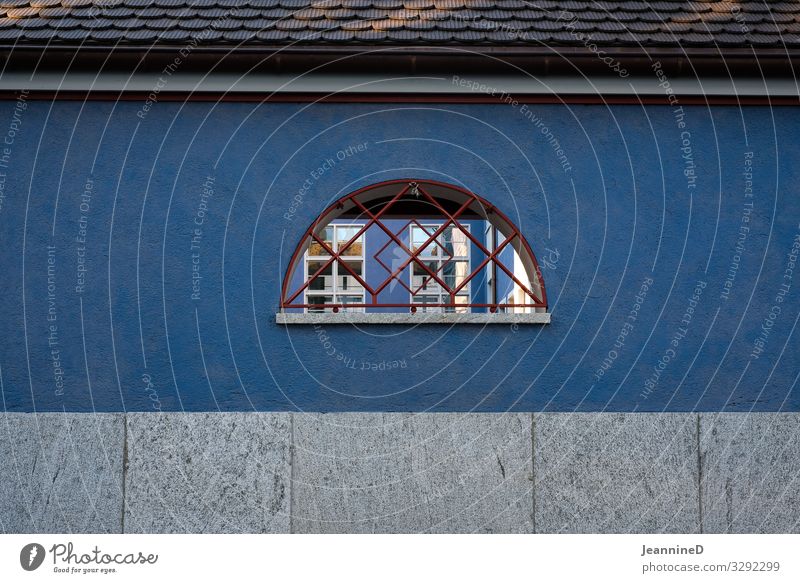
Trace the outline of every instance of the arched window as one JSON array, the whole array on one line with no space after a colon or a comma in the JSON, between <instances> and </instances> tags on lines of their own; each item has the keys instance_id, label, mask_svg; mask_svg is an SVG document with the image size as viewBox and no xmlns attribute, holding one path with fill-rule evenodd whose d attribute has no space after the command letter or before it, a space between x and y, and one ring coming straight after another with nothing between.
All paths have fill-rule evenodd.
<instances>
[{"instance_id":1,"label":"arched window","mask_svg":"<svg viewBox=\"0 0 800 583\"><path fill-rule=\"evenodd\" d=\"M544 283L535 256L521 232L499 209L475 194L456 186L429 180L394 180L369 186L349 194L328 207L308 229L293 255L284 280L278 321L284 323L306 323L320 319L298 317L325 314L325 321L336 322L459 321L507 321L509 315L536 315L521 320L542 323L549 321ZM412 318L408 316L422 313L432 316ZM386 316L390 314L403 314L406 319ZM478 318L469 318L469 314L484 314Z\"/></svg>"}]
</instances>

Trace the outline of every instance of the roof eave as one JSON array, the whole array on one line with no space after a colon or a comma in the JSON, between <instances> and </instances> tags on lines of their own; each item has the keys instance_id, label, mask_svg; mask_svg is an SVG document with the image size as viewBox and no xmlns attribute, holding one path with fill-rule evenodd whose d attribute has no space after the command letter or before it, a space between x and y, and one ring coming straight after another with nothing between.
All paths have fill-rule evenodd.
<instances>
[{"instance_id":1,"label":"roof eave","mask_svg":"<svg viewBox=\"0 0 800 583\"><path fill-rule=\"evenodd\" d=\"M40 68L71 70L154 70L172 62L184 51L180 66L186 70L212 70L224 64L226 70L260 68L301 71L313 69L363 71L378 69L416 72L470 68L488 69L499 66L539 73L574 72L608 73L609 67L591 50L585 47L549 45L307 45L270 46L217 45L213 47L159 44L150 46L132 45L68 44L20 45L0 45L0 54L8 67L35 65ZM795 66L800 64L800 48L786 47L654 46L603 46L603 57L610 57L632 73L647 69L656 61L661 61L663 67L684 74L716 72L716 74L794 75Z\"/></svg>"}]
</instances>

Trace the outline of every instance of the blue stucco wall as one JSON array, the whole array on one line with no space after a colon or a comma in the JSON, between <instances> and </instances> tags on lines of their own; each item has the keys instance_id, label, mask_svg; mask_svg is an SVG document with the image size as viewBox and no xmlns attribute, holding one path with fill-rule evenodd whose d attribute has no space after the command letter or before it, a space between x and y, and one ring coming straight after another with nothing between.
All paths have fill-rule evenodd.
<instances>
[{"instance_id":1,"label":"blue stucco wall","mask_svg":"<svg viewBox=\"0 0 800 583\"><path fill-rule=\"evenodd\" d=\"M797 310L800 276L792 260L800 226L800 114L795 108L686 106L681 118L668 106L534 106L466 105L428 106L333 104L159 103L141 117L141 103L7 101L0 106L2 206L0 210L0 356L3 408L12 411L232 410L381 411L557 410L686 411L800 410ZM459 184L496 204L518 224L542 264L552 316L549 326L359 327L280 327L273 323L286 263L305 228L329 202L359 187L384 180L412 176ZM745 193L748 152L752 152L752 197ZM193 266L201 284L193 291Z\"/></svg>"}]
</instances>

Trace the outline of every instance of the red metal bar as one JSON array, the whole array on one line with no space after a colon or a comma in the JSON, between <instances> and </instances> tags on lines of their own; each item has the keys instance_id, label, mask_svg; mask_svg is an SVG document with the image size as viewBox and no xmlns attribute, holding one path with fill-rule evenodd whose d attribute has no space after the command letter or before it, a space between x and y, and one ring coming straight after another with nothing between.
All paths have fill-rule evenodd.
<instances>
[{"instance_id":1,"label":"red metal bar","mask_svg":"<svg viewBox=\"0 0 800 583\"><path fill-rule=\"evenodd\" d=\"M378 289L378 293L387 286L391 280L396 277L396 275L400 273L410 264L412 259L420 253L448 227L451 221L447 221L435 231L433 235L415 252L411 258L403 263L400 268L393 273L389 279L385 281ZM468 201L458 209L455 215L458 216L470 205L472 201ZM445 289L450 290L449 286L443 283L441 283Z\"/></svg>"},{"instance_id":2,"label":"red metal bar","mask_svg":"<svg viewBox=\"0 0 800 583\"><path fill-rule=\"evenodd\" d=\"M511 304L507 303L497 304L450 304L452 303L398 304L393 303L391 304L381 304L377 307L384 308L457 308L461 309L468 308L534 308L540 308L544 306L533 304ZM295 304L286 308L289 309L300 309L315 308L326 309L339 308L340 310L344 308L373 308L377 306L370 304Z\"/></svg>"},{"instance_id":3,"label":"red metal bar","mask_svg":"<svg viewBox=\"0 0 800 583\"><path fill-rule=\"evenodd\" d=\"M424 194L426 198L440 210L440 212L456 224L467 236L485 255L490 256L490 252L467 230L465 230L455 218L450 216L445 209L436 199L431 196L424 190L418 187L418 190ZM535 300L539 300L527 286L521 283L509 269L501 262L493 260L515 283L521 287L526 294ZM516 234L520 233L513 224L509 223L509 225ZM470 192L470 196L475 200L475 195Z\"/></svg>"},{"instance_id":4,"label":"red metal bar","mask_svg":"<svg viewBox=\"0 0 800 583\"><path fill-rule=\"evenodd\" d=\"M403 244L401 240L397 238L395 234L378 220L376 220L374 216L360 201L354 200L355 204L370 216L375 223L405 252L426 271L442 285L445 284L436 275L433 271L432 271L415 257L419 253L414 253ZM382 285L375 293L375 295L379 294L386 285ZM391 275L388 281L391 281L395 276ZM427 234L428 231L423 228Z\"/></svg>"},{"instance_id":5,"label":"red metal bar","mask_svg":"<svg viewBox=\"0 0 800 583\"><path fill-rule=\"evenodd\" d=\"M453 185L431 180L417 181L405 179L397 179L362 188L340 199L328 207L309 228L292 256L282 287L281 308L356 308L377 307L398 308L439 307L462 308L484 307L491 308L520 307L546 308L547 303L545 286L537 260L525 238L513 223L493 205L473 193ZM428 267L420 254L433 243L441 246L437 239L451 225L459 230L486 256L481 263L456 289L452 289L438 276L439 272L453 259L443 262L442 267L435 271ZM441 215L445 222L432 233L413 218L404 228L413 223L420 226L429 237L416 251L411 251L396 234L386 227L380 219L408 192L412 184ZM334 261L343 266L348 273L353 276L372 297L372 304L295 304L291 303ZM455 304L457 294L490 263L502 269L534 302L529 304L471 303ZM375 289L345 263L344 252L373 225L378 225L391 239L374 257L389 273L389 277ZM457 220L475 201L505 223L513 233L491 252ZM369 220L336 252L315 234L321 225L326 226L333 220L327 217L349 202L365 213ZM431 304L427 303L383 304L377 302L377 295L393 281L397 281L414 296L432 279L439 284L445 294L450 296L450 303ZM541 291L541 298L518 279L499 258L499 254L515 237L519 237L522 248L529 256ZM330 254L330 258L288 298L288 287L307 246L305 241L315 240ZM384 187L393 184L403 184L403 188L376 213L372 213L359 199L362 195L378 187ZM460 192L467 200L451 215L421 184L437 186ZM377 256L392 242L410 256L398 269L391 271ZM412 262L419 264L428 275L422 286L415 292L398 277ZM442 247L446 253L450 253L446 248Z\"/></svg>"},{"instance_id":6,"label":"red metal bar","mask_svg":"<svg viewBox=\"0 0 800 583\"><path fill-rule=\"evenodd\" d=\"M312 237L325 248L325 249L332 257L336 259L337 263L343 267L367 290L371 293L374 293L371 287L357 274L349 267L341 257L341 254L336 252L314 233L312 233ZM309 279L309 283L317 278L321 271L320 269L314 276Z\"/></svg>"},{"instance_id":7,"label":"red metal bar","mask_svg":"<svg viewBox=\"0 0 800 583\"><path fill-rule=\"evenodd\" d=\"M510 237L506 238L489 256L484 259L481 263L455 290L456 294L458 292L473 278L491 261L495 261L494 257L501 252L504 247L514 239L517 235L514 232Z\"/></svg>"},{"instance_id":8,"label":"red metal bar","mask_svg":"<svg viewBox=\"0 0 800 583\"><path fill-rule=\"evenodd\" d=\"M393 242L390 240L376 252L373 257L379 265L380 265L386 270L387 274L392 274L392 269L385 264L380 258L380 254ZM415 291L405 284L402 278L396 276L393 281L396 281L412 295L416 295L424 287L422 286ZM404 232L410 225L415 224L425 231L426 233L430 234L424 226L419 223L416 219L411 219L401 228L399 232ZM442 268L436 271L437 274L452 259L452 255L450 255L450 259L443 264ZM406 254L411 255L411 252L407 249L405 249ZM445 248L440 245L444 252L448 252Z\"/></svg>"},{"instance_id":9,"label":"red metal bar","mask_svg":"<svg viewBox=\"0 0 800 583\"><path fill-rule=\"evenodd\" d=\"M328 208L309 229L303 239L304 242L309 236L313 236L315 227L321 223L322 219L328 215L346 200L352 199L359 194L367 190L371 190L374 187L367 187L347 196L330 206ZM410 183L396 195L375 217L375 221L410 188ZM347 242L340 252L345 250L369 228L370 224L368 223L350 240ZM308 280L286 302L292 301L307 288L311 280ZM296 262L298 253L302 246L302 242L294 254L290 268ZM323 270L335 260L332 258L320 269ZM285 288L288 284L288 278L284 283ZM325 226L330 223L326 223Z\"/></svg>"}]
</instances>

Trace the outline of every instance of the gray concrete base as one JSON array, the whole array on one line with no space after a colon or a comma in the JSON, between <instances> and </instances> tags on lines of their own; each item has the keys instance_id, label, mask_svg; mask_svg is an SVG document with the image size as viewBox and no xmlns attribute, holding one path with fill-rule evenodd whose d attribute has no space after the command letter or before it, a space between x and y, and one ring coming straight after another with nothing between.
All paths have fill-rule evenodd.
<instances>
[{"instance_id":1,"label":"gray concrete base","mask_svg":"<svg viewBox=\"0 0 800 583\"><path fill-rule=\"evenodd\" d=\"M214 413L172 414L136 413L127 416L125 532L146 533L272 533L289 531L291 420L289 414L251 413Z\"/></svg>"},{"instance_id":2,"label":"gray concrete base","mask_svg":"<svg viewBox=\"0 0 800 583\"><path fill-rule=\"evenodd\" d=\"M122 530L124 414L26 414L0 413L0 529L7 533L118 533Z\"/></svg>"},{"instance_id":3,"label":"gray concrete base","mask_svg":"<svg viewBox=\"0 0 800 583\"><path fill-rule=\"evenodd\" d=\"M523 414L398 414L296 415L295 420L295 452L293 500L293 526L297 532L486 532L523 533L532 531L532 477L530 427L531 416Z\"/></svg>"},{"instance_id":4,"label":"gray concrete base","mask_svg":"<svg viewBox=\"0 0 800 583\"><path fill-rule=\"evenodd\" d=\"M684 414L633 414L600 413L596 414L558 414L536 415L534 442L536 475L535 500L537 533L652 533L656 532L695 533L701 530L698 487L697 416Z\"/></svg>"},{"instance_id":5,"label":"gray concrete base","mask_svg":"<svg viewBox=\"0 0 800 583\"><path fill-rule=\"evenodd\" d=\"M800 533L800 414L717 415L703 414L700 421L701 468L703 479L701 487L704 525L707 532L732 533Z\"/></svg>"},{"instance_id":6,"label":"gray concrete base","mask_svg":"<svg viewBox=\"0 0 800 583\"><path fill-rule=\"evenodd\" d=\"M596 532L798 532L800 520L800 414L306 414L270 413L0 414L0 531L12 533L54 532Z\"/></svg>"}]
</instances>

